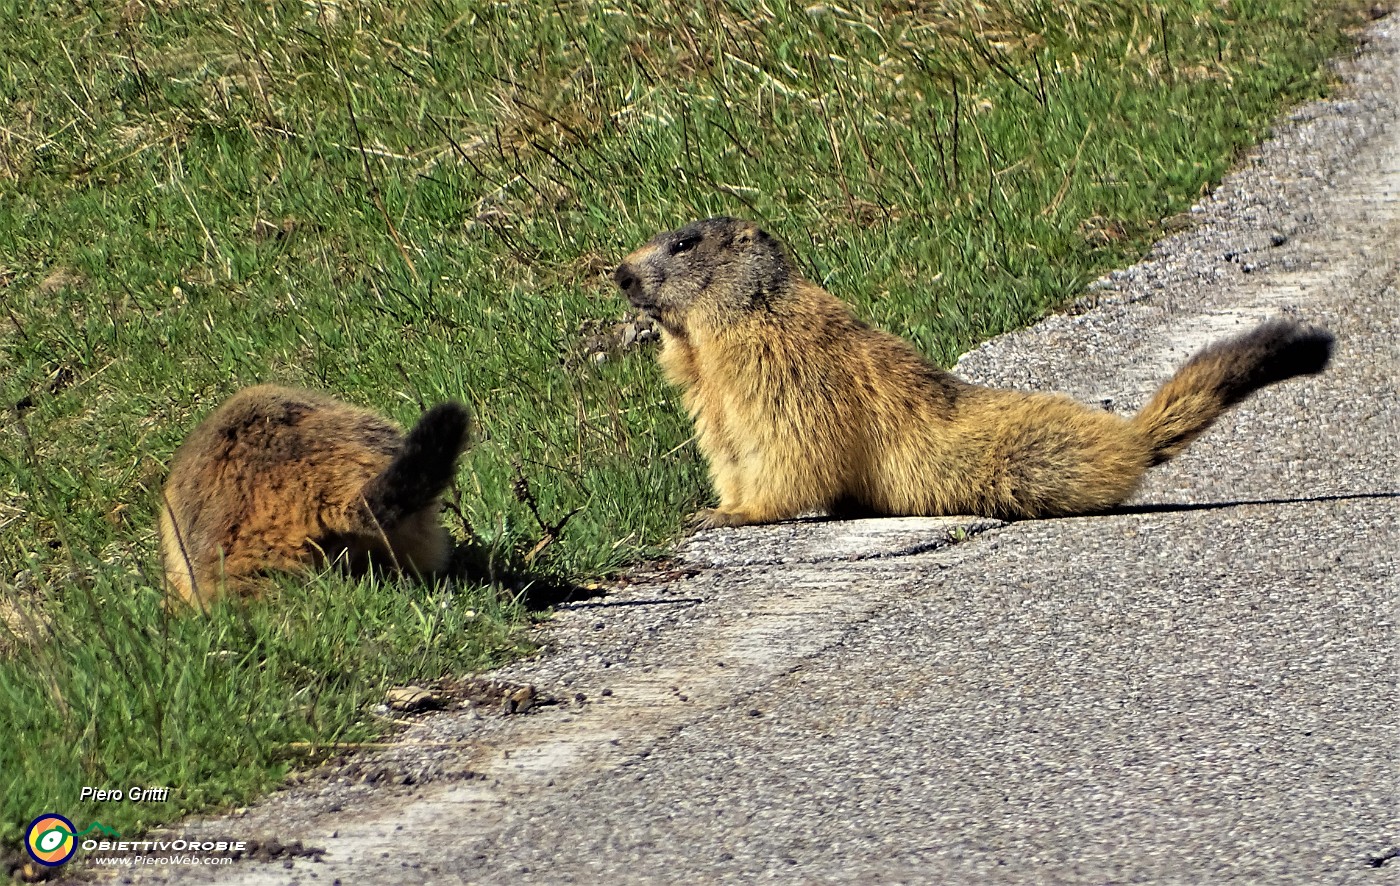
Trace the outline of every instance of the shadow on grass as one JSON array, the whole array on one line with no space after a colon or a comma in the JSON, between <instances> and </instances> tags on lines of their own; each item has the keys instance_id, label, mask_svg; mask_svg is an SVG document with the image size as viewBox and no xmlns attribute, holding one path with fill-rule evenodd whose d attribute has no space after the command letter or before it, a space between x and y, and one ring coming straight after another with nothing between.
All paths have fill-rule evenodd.
<instances>
[{"instance_id":1,"label":"shadow on grass","mask_svg":"<svg viewBox=\"0 0 1400 886\"><path fill-rule=\"evenodd\" d=\"M533 568L523 557L516 556L498 557L475 541L460 542L455 549L445 575L456 582L488 585L509 596L513 602L530 611L544 610L568 603L601 597L604 592L600 586L584 586L547 570Z\"/></svg>"}]
</instances>

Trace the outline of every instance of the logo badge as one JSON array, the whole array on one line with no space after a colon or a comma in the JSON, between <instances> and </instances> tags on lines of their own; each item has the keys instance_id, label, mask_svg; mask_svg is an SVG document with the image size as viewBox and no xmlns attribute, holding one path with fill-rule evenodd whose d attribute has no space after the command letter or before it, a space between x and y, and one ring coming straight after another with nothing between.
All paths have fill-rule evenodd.
<instances>
[{"instance_id":1,"label":"logo badge","mask_svg":"<svg viewBox=\"0 0 1400 886\"><path fill-rule=\"evenodd\" d=\"M77 848L76 832L73 823L65 817L56 813L45 813L34 819L29 825L25 835L25 846L32 859L39 864L50 867L62 865L72 857Z\"/></svg>"}]
</instances>

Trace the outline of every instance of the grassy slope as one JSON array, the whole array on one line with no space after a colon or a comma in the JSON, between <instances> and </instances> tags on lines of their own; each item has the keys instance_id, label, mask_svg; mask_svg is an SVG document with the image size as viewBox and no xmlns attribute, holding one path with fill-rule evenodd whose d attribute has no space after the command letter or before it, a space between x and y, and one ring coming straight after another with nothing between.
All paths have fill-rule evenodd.
<instances>
[{"instance_id":1,"label":"grassy slope","mask_svg":"<svg viewBox=\"0 0 1400 886\"><path fill-rule=\"evenodd\" d=\"M547 522L580 509L535 566L572 577L601 573L661 547L708 492L683 419L645 352L595 367L568 360L581 323L623 315L605 274L610 262L660 229L716 213L757 217L788 241L813 277L944 364L976 341L1032 320L1138 249L1224 170L1284 103L1318 93L1322 59L1340 49L1344 9L1296 0L1152 3L916 3L643 5L288 2L185 0L35 4L1 0L0 74L0 594L49 613L56 639L0 666L0 841L46 807L83 819L78 785L171 784L179 803L122 809L118 828L241 796L276 779L286 741L365 734L358 712L383 683L481 665L522 642L489 588L447 592L323 579L269 607L220 612L208 625L164 618L157 603L151 516L165 461L191 423L239 385L268 380L322 387L410 422L422 404L453 396L474 405L483 430L460 481L463 522L503 558L533 547L542 530L514 491L518 465Z\"/></svg>"}]
</instances>

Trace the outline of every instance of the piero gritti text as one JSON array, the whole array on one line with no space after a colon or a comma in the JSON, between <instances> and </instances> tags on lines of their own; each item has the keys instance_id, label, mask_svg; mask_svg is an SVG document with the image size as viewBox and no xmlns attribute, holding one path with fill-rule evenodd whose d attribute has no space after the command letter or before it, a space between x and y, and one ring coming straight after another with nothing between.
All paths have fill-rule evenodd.
<instances>
[{"instance_id":1,"label":"piero gritti text","mask_svg":"<svg viewBox=\"0 0 1400 886\"><path fill-rule=\"evenodd\" d=\"M146 803L159 803L168 801L170 791L169 787L144 787L136 786L126 789L101 789L90 786L84 786L81 790L79 801Z\"/></svg>"}]
</instances>

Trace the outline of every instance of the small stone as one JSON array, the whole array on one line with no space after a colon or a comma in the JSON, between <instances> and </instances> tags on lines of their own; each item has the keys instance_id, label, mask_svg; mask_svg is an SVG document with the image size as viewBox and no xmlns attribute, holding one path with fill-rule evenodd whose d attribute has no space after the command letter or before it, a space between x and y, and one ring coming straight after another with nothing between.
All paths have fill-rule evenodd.
<instances>
[{"instance_id":1,"label":"small stone","mask_svg":"<svg viewBox=\"0 0 1400 886\"><path fill-rule=\"evenodd\" d=\"M393 710L405 712L413 712L430 709L441 708L443 699L433 693L420 687L412 686L391 688L386 692L385 703Z\"/></svg>"}]
</instances>

